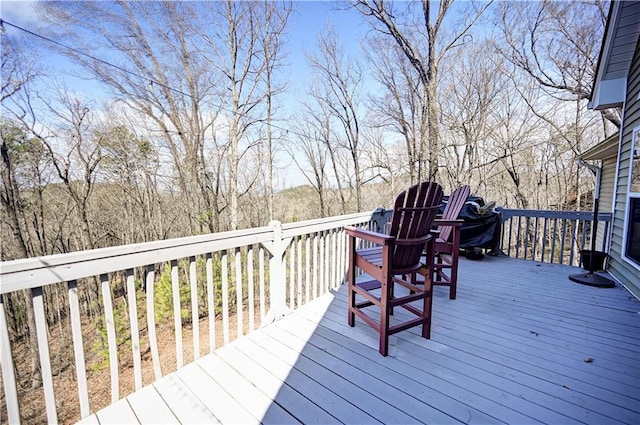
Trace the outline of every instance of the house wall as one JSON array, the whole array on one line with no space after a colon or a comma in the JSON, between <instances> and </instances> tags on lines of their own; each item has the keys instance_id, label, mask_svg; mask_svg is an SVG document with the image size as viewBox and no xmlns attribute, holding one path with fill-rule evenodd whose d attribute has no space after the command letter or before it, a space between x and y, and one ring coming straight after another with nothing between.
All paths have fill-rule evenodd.
<instances>
[{"instance_id":1,"label":"house wall","mask_svg":"<svg viewBox=\"0 0 640 425\"><path fill-rule=\"evenodd\" d=\"M619 156L619 165L614 210L614 215L610 255L608 270L615 278L627 286L635 295L640 297L640 271L627 261L622 258L623 252L623 235L626 230L624 223L628 212L627 199L633 131L640 126L640 43L636 43L635 53L629 73L623 119L622 140Z\"/></svg>"}]
</instances>

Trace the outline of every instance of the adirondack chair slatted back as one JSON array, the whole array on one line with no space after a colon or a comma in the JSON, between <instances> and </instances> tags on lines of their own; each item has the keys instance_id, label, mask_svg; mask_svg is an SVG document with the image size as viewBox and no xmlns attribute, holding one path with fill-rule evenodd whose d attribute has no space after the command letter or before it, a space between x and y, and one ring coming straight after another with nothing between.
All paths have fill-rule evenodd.
<instances>
[{"instance_id":1,"label":"adirondack chair slatted back","mask_svg":"<svg viewBox=\"0 0 640 425\"><path fill-rule=\"evenodd\" d=\"M456 220L470 194L471 189L469 185L463 185L452 192L443 211L441 219L446 220ZM438 226L439 238L445 241L448 241L453 230L453 226Z\"/></svg>"},{"instance_id":2,"label":"adirondack chair slatted back","mask_svg":"<svg viewBox=\"0 0 640 425\"><path fill-rule=\"evenodd\" d=\"M434 238L432 232L432 227L440 207L443 194L441 186L436 183L426 181L413 186L399 194L395 201L388 234L377 233L353 226L345 226L345 230L349 237L348 306L348 325L354 327L356 316L380 333L379 352L386 357L389 351L389 335L420 325L423 338L430 338L432 303L432 284L433 268L431 264L425 265L421 260L424 251L430 256L434 255ZM356 249L358 239L375 243L376 247ZM402 315L393 315L394 308L400 308L409 313L409 319ZM364 273L357 279L357 268Z\"/></svg>"},{"instance_id":3,"label":"adirondack chair slatted back","mask_svg":"<svg viewBox=\"0 0 640 425\"><path fill-rule=\"evenodd\" d=\"M429 238L431 227L439 209L443 195L441 186L433 182L424 182L413 186L399 194L395 201L389 235L395 237L395 249L393 253L393 271L399 271L413 267L420 263L420 259L426 242Z\"/></svg>"},{"instance_id":4,"label":"adirondack chair slatted back","mask_svg":"<svg viewBox=\"0 0 640 425\"><path fill-rule=\"evenodd\" d=\"M436 220L436 225L442 220L437 228L438 233L434 245L434 250L435 254L432 266L434 274L432 281L433 285L442 285L450 287L449 296L450 299L456 299L457 289L457 274L459 255L459 247L461 236L461 230L462 220L456 220L469 196L471 190L469 185L465 185L460 187L452 192L444 209L442 217Z\"/></svg>"}]
</instances>

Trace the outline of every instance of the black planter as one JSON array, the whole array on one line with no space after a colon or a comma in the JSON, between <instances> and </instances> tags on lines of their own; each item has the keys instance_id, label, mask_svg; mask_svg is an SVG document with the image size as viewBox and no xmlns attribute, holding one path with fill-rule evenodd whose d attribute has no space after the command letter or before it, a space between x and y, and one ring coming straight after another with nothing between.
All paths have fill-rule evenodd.
<instances>
[{"instance_id":1,"label":"black planter","mask_svg":"<svg viewBox=\"0 0 640 425\"><path fill-rule=\"evenodd\" d=\"M598 251L586 250L580 250L579 252L581 257L582 267L586 270L591 272L600 271L604 270L604 263L608 255L607 253Z\"/></svg>"}]
</instances>

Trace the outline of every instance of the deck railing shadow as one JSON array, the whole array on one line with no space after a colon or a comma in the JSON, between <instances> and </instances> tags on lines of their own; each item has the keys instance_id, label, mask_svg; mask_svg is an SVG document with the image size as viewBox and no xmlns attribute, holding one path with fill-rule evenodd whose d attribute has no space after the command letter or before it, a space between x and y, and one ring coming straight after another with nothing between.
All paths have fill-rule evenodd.
<instances>
[{"instance_id":1,"label":"deck railing shadow","mask_svg":"<svg viewBox=\"0 0 640 425\"><path fill-rule=\"evenodd\" d=\"M23 421L69 422L82 418L142 387L259 327L269 323L330 290L340 286L346 274L346 225L355 225L378 231L386 220L384 209L370 212L285 224L275 221L264 227L4 262L0 266L0 334L3 398L0 421L12 423ZM16 355L26 351L27 338L15 334L16 320L25 298L33 305L42 387L30 389L28 384L31 363L28 355ZM104 386L106 369L111 396L90 399L96 385ZM56 315L51 313L54 303L68 306Z\"/></svg>"},{"instance_id":2,"label":"deck railing shadow","mask_svg":"<svg viewBox=\"0 0 640 425\"><path fill-rule=\"evenodd\" d=\"M304 306L295 313L295 320L279 320L255 337L249 336L236 349L277 376L276 390L261 419L263 423L282 422L282 415L289 411L298 421L328 423L365 423L379 421L383 423L446 422L564 423L594 420L628 423L638 418L637 353L638 346L631 333L637 330L636 301L628 300L622 288L605 292L601 289L576 285L568 279L576 266L540 264L500 256L477 261L462 259L462 297L457 301L448 300L448 288L434 287L434 330L430 340L422 339L416 327L393 336L389 356L383 358L378 352L378 334L358 318L354 328L348 327L346 293L344 286L314 302L320 307ZM247 369L240 363L237 370Z\"/></svg>"},{"instance_id":3,"label":"deck railing shadow","mask_svg":"<svg viewBox=\"0 0 640 425\"><path fill-rule=\"evenodd\" d=\"M378 351L380 335L357 317L354 328L347 327L346 290L344 286L325 295L319 307L308 309L306 305L296 313L296 321L281 320L264 329L260 335L248 338L251 342L243 342L238 350L253 354L272 370L276 361L275 369L283 373L279 388L261 419L261 423L281 423L284 407L298 421L305 423L444 423L467 420L471 416L481 423L495 421L490 416L423 384L434 381L432 367L417 357L411 365L406 359L412 348L427 345L438 347L440 343L422 338L417 327L391 336L389 357L382 357ZM448 288L434 287L434 302L449 304ZM250 352L245 346L260 345L258 351ZM271 351L282 357L274 360ZM443 406L455 413L443 411ZM397 314L404 314L399 308Z\"/></svg>"}]
</instances>

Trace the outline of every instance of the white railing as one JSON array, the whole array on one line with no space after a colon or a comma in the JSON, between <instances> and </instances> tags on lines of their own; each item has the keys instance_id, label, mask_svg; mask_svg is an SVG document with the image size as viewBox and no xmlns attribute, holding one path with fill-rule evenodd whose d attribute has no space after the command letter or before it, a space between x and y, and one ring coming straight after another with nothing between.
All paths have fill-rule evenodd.
<instances>
[{"instance_id":1,"label":"white railing","mask_svg":"<svg viewBox=\"0 0 640 425\"><path fill-rule=\"evenodd\" d=\"M499 214L495 219L499 221L499 234L487 236L496 238L491 247L481 247L491 252L499 255L553 264L564 264L578 267L582 267L582 258L579 254L580 250L591 248L593 234L594 216L593 211L564 211L496 208L495 213ZM612 217L612 213L599 213L595 245L597 250L606 252L609 244ZM469 225L474 228L471 233L477 233L483 226L482 216ZM463 223L461 247L465 244L465 227ZM385 217L391 217L391 210L385 210ZM490 224L494 216L488 218ZM494 230L488 229L489 233Z\"/></svg>"},{"instance_id":2,"label":"white railing","mask_svg":"<svg viewBox=\"0 0 640 425\"><path fill-rule=\"evenodd\" d=\"M371 212L286 224L275 221L265 227L4 262L0 264L0 357L4 394L0 422L18 423L22 421L57 422L61 415L66 422L84 417L105 406L89 402L92 385L102 376L100 366L86 359L93 352L87 340L90 332L106 333L105 341L111 393L106 405L185 364L185 353L194 360L200 357L206 344L209 351L277 318L316 297L342 284L347 270L347 242L343 227L352 224L378 231L386 220L384 209ZM25 413L25 403L33 404L33 395L16 382L25 380L30 362L22 356L18 358L14 347L22 343L8 330L19 312L14 311L25 291L33 308L42 383L40 402L47 418ZM54 358L64 357L66 349L74 360L71 366L53 370L50 340L53 335L56 340ZM171 327L176 346L169 353L158 333L166 334ZM77 381L77 393L68 387L54 384L66 374L68 382ZM156 318L160 308L169 309L173 322ZM51 319L51 310L62 301L67 305ZM133 378L123 378L123 370L133 368ZM75 405L76 411L70 414L57 411L61 410ZM166 357L175 358L175 366L167 366ZM122 366L125 356L131 364ZM68 346L60 342L69 340Z\"/></svg>"},{"instance_id":3,"label":"white railing","mask_svg":"<svg viewBox=\"0 0 640 425\"><path fill-rule=\"evenodd\" d=\"M548 263L566 264L576 266L581 266L581 256L577 253L583 249L591 249L592 229L594 218L594 212L578 211L561 211L510 209L500 209L502 221L500 247L501 252L509 257L526 259ZM596 250L606 251L610 234L611 213L599 213L598 218L596 245Z\"/></svg>"}]
</instances>

